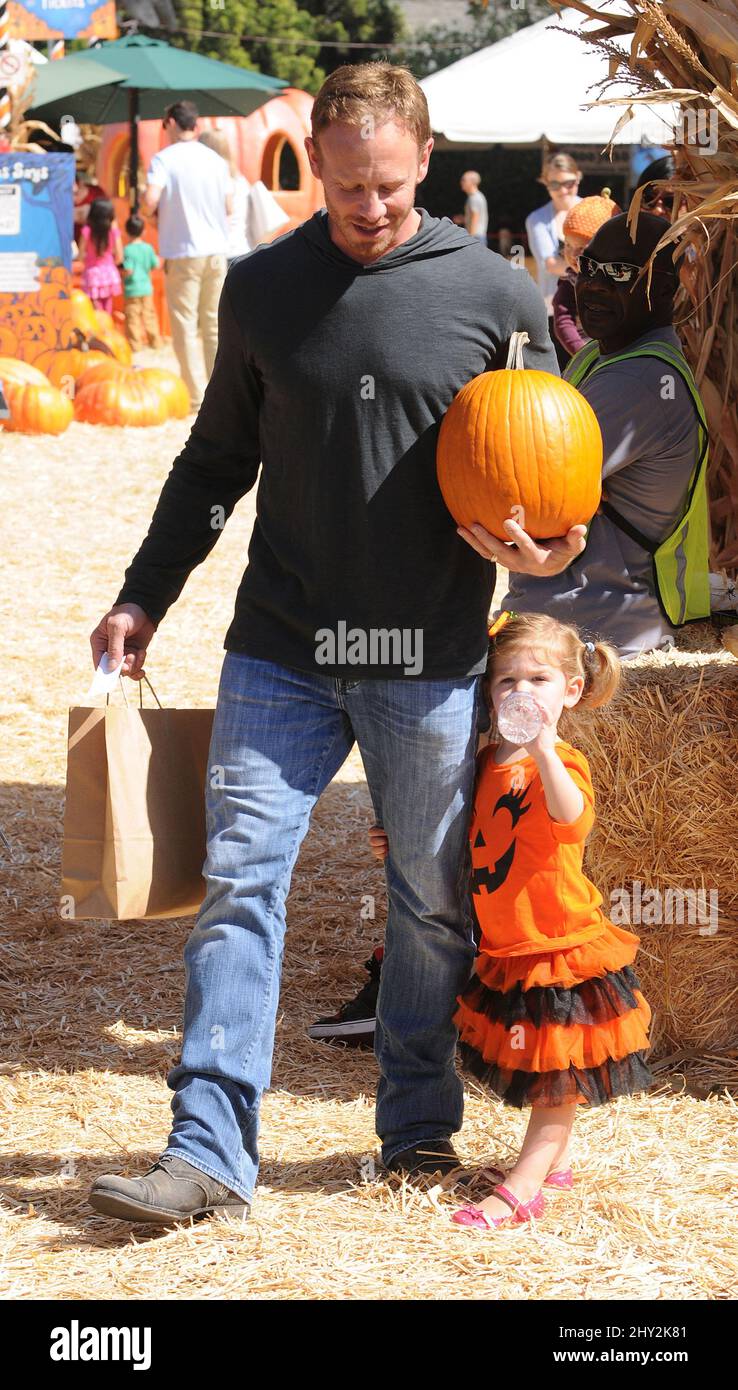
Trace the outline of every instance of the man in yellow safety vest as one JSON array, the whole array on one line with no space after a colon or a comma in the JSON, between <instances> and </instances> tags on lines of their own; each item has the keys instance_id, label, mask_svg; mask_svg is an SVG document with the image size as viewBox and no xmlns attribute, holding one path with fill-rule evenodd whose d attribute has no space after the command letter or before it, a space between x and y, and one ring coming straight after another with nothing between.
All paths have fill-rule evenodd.
<instances>
[{"instance_id":1,"label":"man in yellow safety vest","mask_svg":"<svg viewBox=\"0 0 738 1390\"><path fill-rule=\"evenodd\" d=\"M564 376L585 395L598 417L604 442L603 501L589 528L585 550L559 575L538 579L516 571L516 550L507 548L511 582L502 606L519 611L542 611L615 643L624 658L672 643L679 625L709 615L709 533L706 476L708 439L706 419L697 388L673 326L673 303L679 277L668 246L655 257L649 292L647 275L638 277L668 225L663 219L642 212L632 241L625 214L604 223L580 257L576 291L579 315L585 332L593 339L570 362Z\"/></svg>"}]
</instances>

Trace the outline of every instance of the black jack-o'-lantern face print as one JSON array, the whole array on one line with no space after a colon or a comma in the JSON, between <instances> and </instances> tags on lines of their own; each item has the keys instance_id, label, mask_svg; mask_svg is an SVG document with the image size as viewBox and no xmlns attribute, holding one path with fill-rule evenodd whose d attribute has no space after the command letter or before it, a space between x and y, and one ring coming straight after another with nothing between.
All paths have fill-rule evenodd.
<instances>
[{"instance_id":1,"label":"black jack-o'-lantern face print","mask_svg":"<svg viewBox=\"0 0 738 1390\"><path fill-rule=\"evenodd\" d=\"M507 849L491 866L486 842L480 829L475 837L472 847L472 892L478 894L484 893L491 894L501 887L508 875L514 859L517 838L513 837ZM530 808L530 803L524 804L528 787L512 789L498 798L493 811L493 817L505 809L510 813L513 832L521 818Z\"/></svg>"}]
</instances>

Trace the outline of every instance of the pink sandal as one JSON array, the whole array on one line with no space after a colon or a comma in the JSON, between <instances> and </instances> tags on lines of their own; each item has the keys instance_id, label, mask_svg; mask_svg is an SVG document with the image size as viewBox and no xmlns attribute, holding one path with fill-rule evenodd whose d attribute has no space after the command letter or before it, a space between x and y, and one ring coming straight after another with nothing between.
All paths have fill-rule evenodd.
<instances>
[{"instance_id":1,"label":"pink sandal","mask_svg":"<svg viewBox=\"0 0 738 1390\"><path fill-rule=\"evenodd\" d=\"M573 1186L573 1173L571 1168L550 1173L544 1180L544 1186L555 1188L561 1190L571 1190Z\"/></svg>"},{"instance_id":2,"label":"pink sandal","mask_svg":"<svg viewBox=\"0 0 738 1390\"><path fill-rule=\"evenodd\" d=\"M522 1202L504 1186L500 1185L494 1189L494 1195L498 1197L511 1208L510 1216L489 1217L477 1206L466 1206L453 1213L452 1220L456 1224L481 1230L492 1230L506 1224L522 1224L530 1222L531 1218L541 1216L545 1208L545 1198L540 1190L526 1203Z\"/></svg>"}]
</instances>

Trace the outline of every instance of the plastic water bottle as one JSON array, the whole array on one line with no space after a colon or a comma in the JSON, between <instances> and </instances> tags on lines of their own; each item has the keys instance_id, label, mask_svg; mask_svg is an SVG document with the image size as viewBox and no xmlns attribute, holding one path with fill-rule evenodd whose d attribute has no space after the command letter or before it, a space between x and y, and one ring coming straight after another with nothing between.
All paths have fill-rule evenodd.
<instances>
[{"instance_id":1,"label":"plastic water bottle","mask_svg":"<svg viewBox=\"0 0 738 1390\"><path fill-rule=\"evenodd\" d=\"M517 746L527 744L536 738L543 725L543 713L539 704L532 696L525 693L512 692L503 699L497 713L497 724L500 735L508 742Z\"/></svg>"}]
</instances>

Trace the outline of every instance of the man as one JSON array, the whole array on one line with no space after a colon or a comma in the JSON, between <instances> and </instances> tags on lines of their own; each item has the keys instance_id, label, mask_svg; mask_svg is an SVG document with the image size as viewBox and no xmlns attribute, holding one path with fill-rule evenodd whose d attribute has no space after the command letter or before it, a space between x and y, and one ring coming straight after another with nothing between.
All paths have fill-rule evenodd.
<instances>
[{"instance_id":1,"label":"man","mask_svg":"<svg viewBox=\"0 0 738 1390\"><path fill-rule=\"evenodd\" d=\"M148 173L148 185L140 207L148 218L158 213L159 251L164 264L167 303L172 329L172 339L180 370L189 391L192 411L198 410L202 400L202 355L208 379L213 371L218 341L218 303L227 267L227 215L232 211L228 165L212 150L199 142L197 130L198 110L191 101L177 101L166 109L163 125L170 143L152 158Z\"/></svg>"},{"instance_id":2,"label":"man","mask_svg":"<svg viewBox=\"0 0 738 1390\"><path fill-rule=\"evenodd\" d=\"M450 1137L462 1124L463 1087L455 1069L454 1000L470 974L474 952L465 863L482 673L495 568L461 539L442 501L434 473L438 423L460 386L487 367L505 364L509 335L520 328L530 333L527 365L556 370L541 299L533 282L452 224L414 207L416 185L425 177L433 144L424 94L408 71L379 63L338 68L315 100L306 148L313 172L324 184L326 207L302 226L234 263L221 296L218 358L198 419L164 487L147 537L129 569L117 602L91 637L96 661L106 649L125 674L140 677L153 632L190 573L216 543L220 523L261 474L248 565L237 596L216 707L207 786L207 895L186 949L187 987L181 1060L168 1075L175 1119L166 1153L143 1178L100 1177L90 1197L96 1209L129 1220L165 1222L213 1212L249 1213L258 1171L259 1101L270 1080L287 896L292 871L314 804L358 741L377 813L390 833L389 910L376 1048L380 1072L376 1118L386 1165L408 1172L456 1165ZM584 527L540 548L511 522L511 532L535 572L551 574L581 549Z\"/></svg>"},{"instance_id":3,"label":"man","mask_svg":"<svg viewBox=\"0 0 738 1390\"><path fill-rule=\"evenodd\" d=\"M464 224L469 234L487 243L488 215L488 207L486 197L480 190L481 178L479 172L470 170L464 173L460 181L461 190L466 194L466 201L464 215Z\"/></svg>"},{"instance_id":4,"label":"man","mask_svg":"<svg viewBox=\"0 0 738 1390\"><path fill-rule=\"evenodd\" d=\"M543 579L516 572L516 559L512 556L510 586L502 605L517 611L541 611L614 643L624 659L671 644L683 621L709 615L708 521L705 477L707 434L701 403L672 322L678 275L669 246L656 256L649 295L646 276L637 278L668 226L664 220L646 212L639 216L635 243L631 240L626 214L610 219L596 234L581 257L576 287L577 306L583 329L595 341L574 356L564 376L580 389L597 416L603 436L603 503L590 526L585 550L561 574Z\"/></svg>"}]
</instances>

